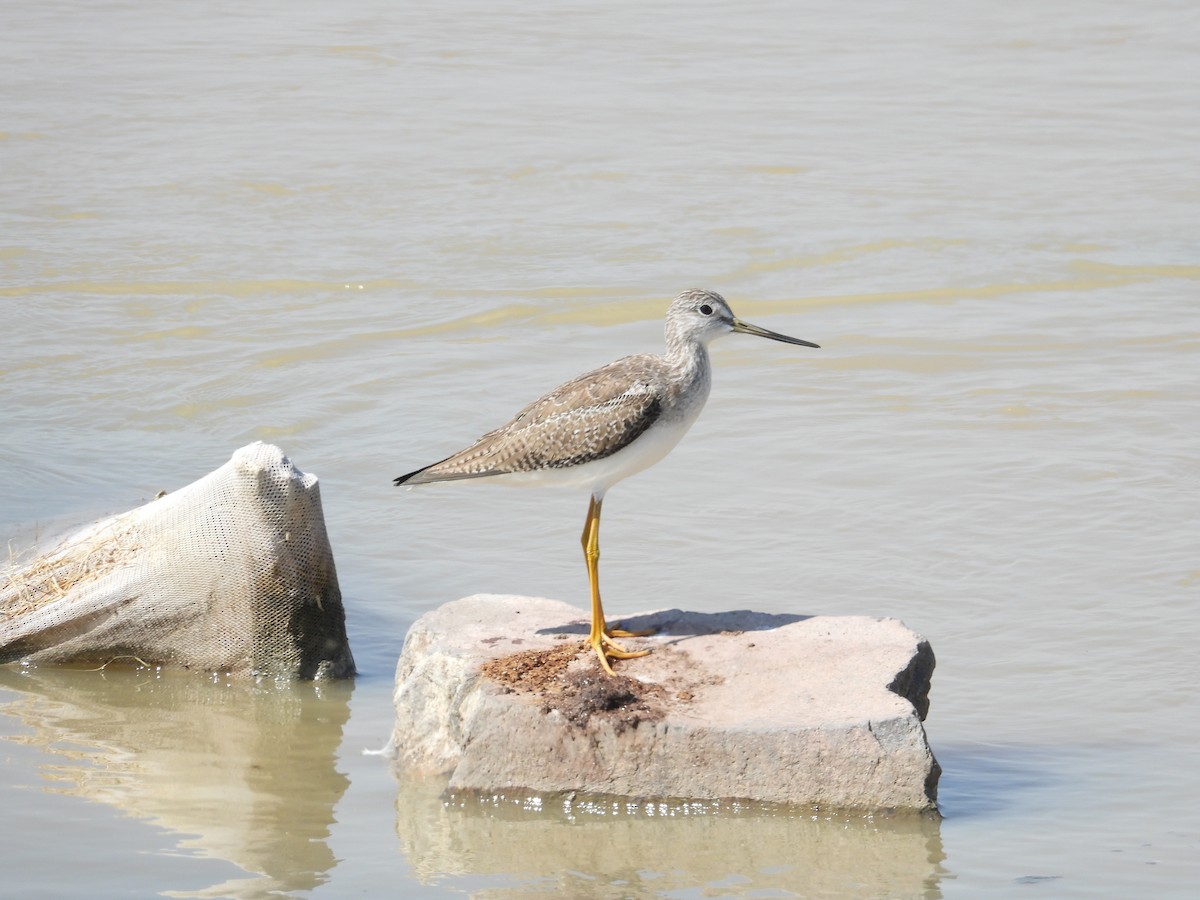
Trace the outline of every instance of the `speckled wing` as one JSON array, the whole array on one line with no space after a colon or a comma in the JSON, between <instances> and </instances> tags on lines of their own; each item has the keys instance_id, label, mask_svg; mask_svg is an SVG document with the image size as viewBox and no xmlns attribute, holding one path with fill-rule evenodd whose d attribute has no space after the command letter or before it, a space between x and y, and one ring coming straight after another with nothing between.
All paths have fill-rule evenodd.
<instances>
[{"instance_id":1,"label":"speckled wing","mask_svg":"<svg viewBox=\"0 0 1200 900\"><path fill-rule=\"evenodd\" d=\"M654 357L637 356L625 358L571 380L525 407L507 424L482 436L474 445L440 462L396 479L395 484L419 484L577 466L609 456L632 443L658 419L662 408Z\"/></svg>"}]
</instances>

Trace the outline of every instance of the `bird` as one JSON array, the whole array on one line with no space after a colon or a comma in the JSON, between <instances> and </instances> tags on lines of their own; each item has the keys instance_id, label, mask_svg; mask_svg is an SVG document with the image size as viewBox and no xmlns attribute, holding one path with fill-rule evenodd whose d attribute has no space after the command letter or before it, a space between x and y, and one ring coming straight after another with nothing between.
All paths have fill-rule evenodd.
<instances>
[{"instance_id":1,"label":"bird","mask_svg":"<svg viewBox=\"0 0 1200 900\"><path fill-rule=\"evenodd\" d=\"M591 624L588 642L605 673L615 675L608 658L623 660L645 656L650 650L629 650L614 638L641 637L653 632L623 630L606 624L599 586L599 532L602 506L607 491L616 483L663 460L695 422L707 400L711 386L710 342L731 332L817 349L820 345L755 326L736 317L725 299L714 291L690 288L671 301L665 316L665 353L630 355L573 378L524 407L507 423L485 434L470 446L440 461L393 479L396 486L475 480L539 486L561 486L588 489L590 497L581 540L588 574L591 603Z\"/></svg>"}]
</instances>

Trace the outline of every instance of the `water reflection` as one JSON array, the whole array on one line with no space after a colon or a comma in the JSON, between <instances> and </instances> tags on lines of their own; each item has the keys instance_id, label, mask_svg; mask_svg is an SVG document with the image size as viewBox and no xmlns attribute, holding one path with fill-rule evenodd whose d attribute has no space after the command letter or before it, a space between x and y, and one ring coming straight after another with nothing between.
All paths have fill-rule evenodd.
<instances>
[{"instance_id":1,"label":"water reflection","mask_svg":"<svg viewBox=\"0 0 1200 900\"><path fill-rule=\"evenodd\" d=\"M723 805L636 803L624 800L582 802L577 799L510 793L489 797L444 794L445 781L398 775L397 834L414 876L426 884L478 888L482 876L488 888L471 895L492 898L523 897L535 892L585 898L640 896L710 896L731 891L736 894L859 897L899 896L940 898L944 855L938 820L926 817L815 816L789 809Z\"/></svg>"},{"instance_id":2,"label":"water reflection","mask_svg":"<svg viewBox=\"0 0 1200 900\"><path fill-rule=\"evenodd\" d=\"M311 889L325 882L336 861L327 842L335 805L349 785L345 775L334 770L334 758L349 711L350 683L235 685L188 673L156 673L146 670L14 669L0 666L0 687L17 695L0 709L30 731L8 739L37 747L49 757L41 772L49 791L101 802L185 836L178 847L238 865L248 876L195 892L162 892L178 897L250 897Z\"/></svg>"}]
</instances>

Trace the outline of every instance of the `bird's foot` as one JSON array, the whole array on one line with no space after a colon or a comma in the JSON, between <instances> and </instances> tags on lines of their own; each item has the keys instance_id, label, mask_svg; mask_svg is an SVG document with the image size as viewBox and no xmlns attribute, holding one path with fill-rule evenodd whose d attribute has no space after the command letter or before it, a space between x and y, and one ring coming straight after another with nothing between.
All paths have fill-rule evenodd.
<instances>
[{"instance_id":1,"label":"bird's foot","mask_svg":"<svg viewBox=\"0 0 1200 900\"><path fill-rule=\"evenodd\" d=\"M642 637L651 636L657 633L657 629L653 628L649 629L635 631L631 631L619 628L614 626L612 627L606 626L606 634L610 637Z\"/></svg>"},{"instance_id":2,"label":"bird's foot","mask_svg":"<svg viewBox=\"0 0 1200 900\"><path fill-rule=\"evenodd\" d=\"M616 676L608 660L609 656L615 659L631 659L648 655L651 651L647 649L635 651L630 651L613 641L609 634L602 632L590 638L590 644L596 653L602 667L608 675ZM636 636L636 633L623 632L623 635Z\"/></svg>"}]
</instances>

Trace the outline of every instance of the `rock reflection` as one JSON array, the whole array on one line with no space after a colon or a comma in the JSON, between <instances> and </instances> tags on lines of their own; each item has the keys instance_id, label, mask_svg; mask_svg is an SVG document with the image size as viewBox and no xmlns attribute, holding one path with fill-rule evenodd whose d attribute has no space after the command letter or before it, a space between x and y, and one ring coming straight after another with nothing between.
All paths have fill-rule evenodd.
<instances>
[{"instance_id":1,"label":"rock reflection","mask_svg":"<svg viewBox=\"0 0 1200 900\"><path fill-rule=\"evenodd\" d=\"M37 747L51 758L41 769L49 790L109 804L129 814L184 835L178 847L238 865L248 876L195 892L162 891L163 895L181 897L253 897L311 889L325 882L336 861L327 842L335 805L349 785L346 776L335 770L334 759L349 712L350 683L234 684L200 675L142 670L0 669L0 688L17 692L17 698L0 708L32 732L9 739Z\"/></svg>"},{"instance_id":2,"label":"rock reflection","mask_svg":"<svg viewBox=\"0 0 1200 900\"><path fill-rule=\"evenodd\" d=\"M397 834L415 877L428 884L470 880L474 897L513 898L539 893L586 898L677 895L681 891L703 896L737 893L768 896L907 897L940 898L944 856L938 820L922 816L832 815L788 808L725 802L660 803L538 795L512 791L489 796L444 793L445 781L398 775ZM479 892L478 877L485 876L490 887Z\"/></svg>"}]
</instances>

